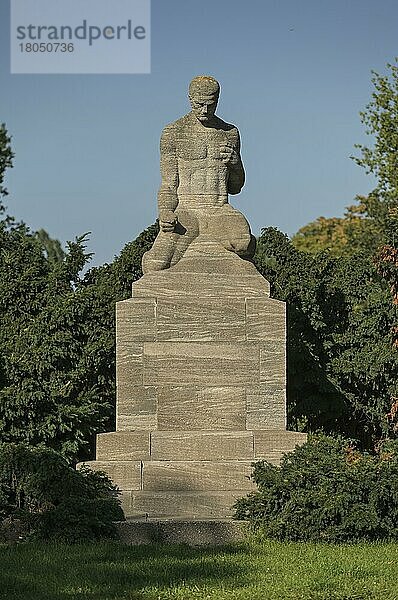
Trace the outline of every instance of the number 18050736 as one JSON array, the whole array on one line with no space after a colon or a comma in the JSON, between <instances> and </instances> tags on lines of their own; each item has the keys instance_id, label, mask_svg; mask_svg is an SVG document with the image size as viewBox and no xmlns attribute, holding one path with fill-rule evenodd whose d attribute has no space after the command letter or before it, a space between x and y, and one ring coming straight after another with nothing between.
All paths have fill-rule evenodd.
<instances>
[{"instance_id":1,"label":"number 18050736","mask_svg":"<svg viewBox=\"0 0 398 600\"><path fill-rule=\"evenodd\" d=\"M36 53L39 52L43 53L70 52L74 51L74 43L64 43L56 42L58 43L49 42L33 43L27 42L25 43L20 43L19 46L21 52L32 52Z\"/></svg>"}]
</instances>

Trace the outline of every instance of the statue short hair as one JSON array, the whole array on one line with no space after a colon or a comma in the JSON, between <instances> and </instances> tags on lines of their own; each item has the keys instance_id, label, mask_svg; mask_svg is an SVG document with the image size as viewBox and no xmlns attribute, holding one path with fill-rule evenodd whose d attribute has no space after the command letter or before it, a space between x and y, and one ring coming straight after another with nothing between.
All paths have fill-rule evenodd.
<instances>
[{"instance_id":1,"label":"statue short hair","mask_svg":"<svg viewBox=\"0 0 398 600\"><path fill-rule=\"evenodd\" d=\"M216 79L210 76L198 76L191 80L189 87L189 96L191 97L199 93L203 95L210 96L214 96L218 98L220 91L220 85Z\"/></svg>"}]
</instances>

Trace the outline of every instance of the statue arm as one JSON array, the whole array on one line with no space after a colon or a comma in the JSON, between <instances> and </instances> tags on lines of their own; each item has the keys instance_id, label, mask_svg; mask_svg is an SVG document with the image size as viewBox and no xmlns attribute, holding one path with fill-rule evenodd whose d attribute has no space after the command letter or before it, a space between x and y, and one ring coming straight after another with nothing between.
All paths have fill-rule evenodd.
<instances>
[{"instance_id":1,"label":"statue arm","mask_svg":"<svg viewBox=\"0 0 398 600\"><path fill-rule=\"evenodd\" d=\"M163 131L160 142L160 157L161 179L161 185L158 194L158 207L160 220L167 220L167 218L163 219L162 217L175 210L178 204L177 190L179 183L178 169L175 139L175 135L173 131L170 127L166 127Z\"/></svg>"},{"instance_id":2,"label":"statue arm","mask_svg":"<svg viewBox=\"0 0 398 600\"><path fill-rule=\"evenodd\" d=\"M231 195L238 194L241 190L244 184L245 180L245 173L240 154L240 139L239 132L235 128L234 133L233 146L237 160L229 165L228 191Z\"/></svg>"}]
</instances>

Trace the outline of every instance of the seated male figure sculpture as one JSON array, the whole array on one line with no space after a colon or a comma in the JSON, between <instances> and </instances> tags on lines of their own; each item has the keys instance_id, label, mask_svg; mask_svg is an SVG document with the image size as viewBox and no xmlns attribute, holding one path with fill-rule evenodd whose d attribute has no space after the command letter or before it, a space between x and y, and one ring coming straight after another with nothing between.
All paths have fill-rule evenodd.
<instances>
[{"instance_id":1,"label":"seated male figure sculpture","mask_svg":"<svg viewBox=\"0 0 398 600\"><path fill-rule=\"evenodd\" d=\"M211 76L199 76L192 80L189 87L189 97L192 109L190 113L164 128L160 143L161 165L161 185L158 195L158 202L160 231L151 250L143 256L143 272L148 273L169 268L180 260L191 243L197 238L218 243L224 248L246 259L251 258L255 248L255 239L251 234L248 222L241 213L228 204L228 194L238 194L243 186L245 175L240 155L240 141L238 128L225 122L215 115L220 89L219 83Z\"/></svg>"}]
</instances>

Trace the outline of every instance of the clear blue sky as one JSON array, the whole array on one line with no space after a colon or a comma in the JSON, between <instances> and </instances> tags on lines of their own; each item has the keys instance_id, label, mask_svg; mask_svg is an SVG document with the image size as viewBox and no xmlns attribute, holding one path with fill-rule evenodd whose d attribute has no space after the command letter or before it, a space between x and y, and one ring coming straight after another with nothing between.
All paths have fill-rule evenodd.
<instances>
[{"instance_id":1,"label":"clear blue sky","mask_svg":"<svg viewBox=\"0 0 398 600\"><path fill-rule=\"evenodd\" d=\"M96 253L92 265L111 261L123 246L156 219L156 195L159 184L159 137L163 126L188 112L187 86L193 75L211 74L220 80L222 89L218 115L238 125L242 139L242 153L248 180L241 194L231 202L247 216L256 235L265 226L275 226L290 234L318 216L340 216L358 193L365 194L372 188L372 180L350 159L355 143L367 141L358 113L368 103L371 93L371 68L382 73L398 53L398 3L394 0L227 0L152 0L152 74L144 75L10 75L9 38L9 0L0 0L0 120L7 123L16 155L14 168L7 177L9 212L36 229L43 228L63 242L85 232L92 231L89 249Z\"/></svg>"}]
</instances>

